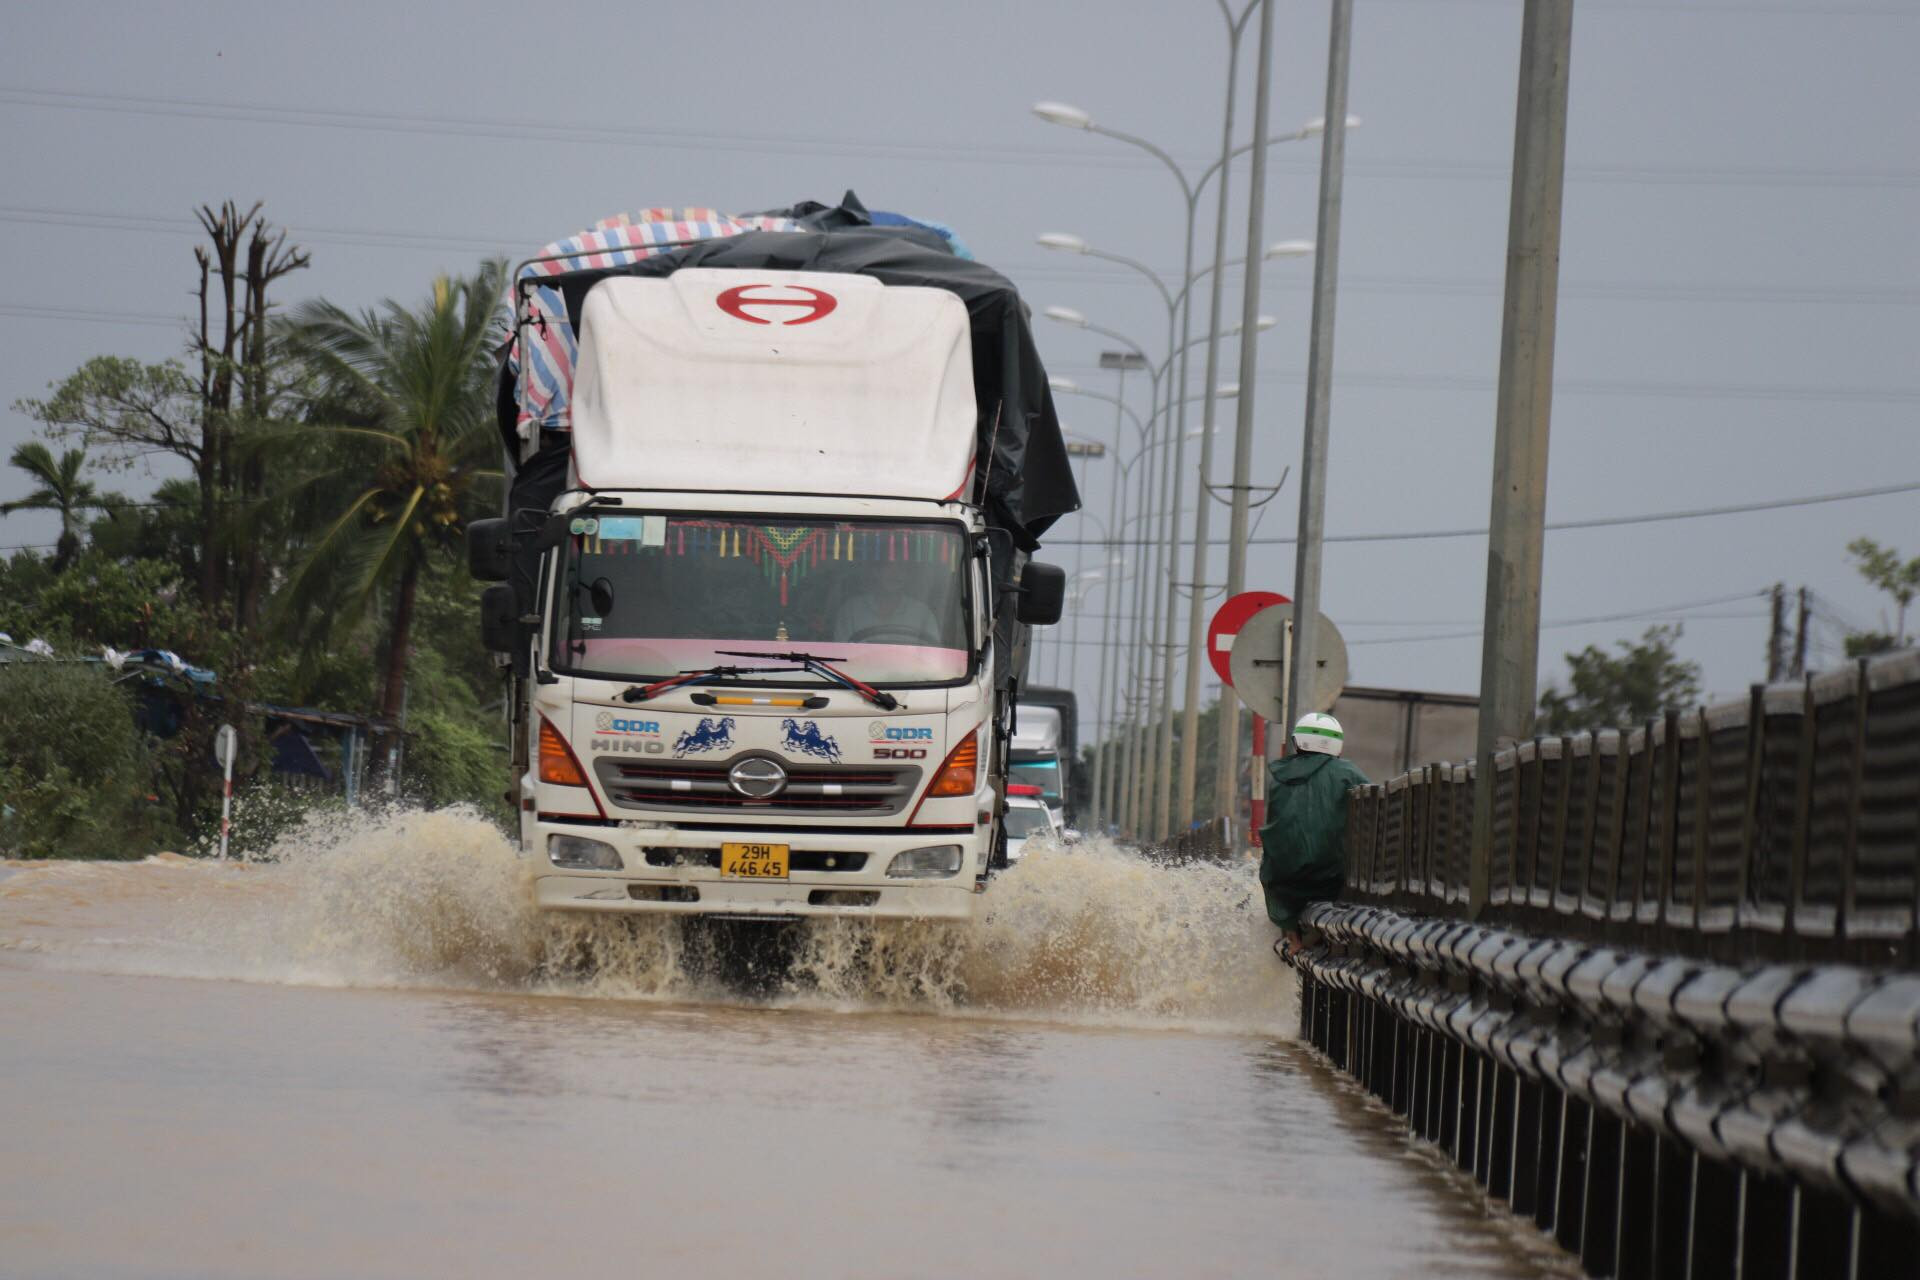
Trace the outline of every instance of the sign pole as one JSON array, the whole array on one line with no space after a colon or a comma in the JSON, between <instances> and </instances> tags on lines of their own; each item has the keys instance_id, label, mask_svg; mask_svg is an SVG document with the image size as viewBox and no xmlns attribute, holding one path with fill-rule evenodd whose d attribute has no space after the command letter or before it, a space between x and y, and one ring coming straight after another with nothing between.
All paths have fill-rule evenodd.
<instances>
[{"instance_id":1,"label":"sign pole","mask_svg":"<svg viewBox=\"0 0 1920 1280\"><path fill-rule=\"evenodd\" d=\"M1266 821L1266 782L1267 722L1265 717L1256 712L1252 716L1252 740L1251 749L1253 768L1251 784L1251 828L1250 843L1256 848L1259 844L1259 834Z\"/></svg>"},{"instance_id":2,"label":"sign pole","mask_svg":"<svg viewBox=\"0 0 1920 1280\"><path fill-rule=\"evenodd\" d=\"M222 724L216 734L215 751L223 769L223 793L219 851L220 859L225 860L228 856L233 768L237 745L237 732L231 724Z\"/></svg>"}]
</instances>

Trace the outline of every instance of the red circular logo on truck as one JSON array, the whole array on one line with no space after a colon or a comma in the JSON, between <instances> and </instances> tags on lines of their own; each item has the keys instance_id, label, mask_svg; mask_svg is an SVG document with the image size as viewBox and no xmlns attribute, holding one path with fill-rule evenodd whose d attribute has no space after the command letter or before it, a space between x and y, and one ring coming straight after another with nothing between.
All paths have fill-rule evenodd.
<instances>
[{"instance_id":1,"label":"red circular logo on truck","mask_svg":"<svg viewBox=\"0 0 1920 1280\"><path fill-rule=\"evenodd\" d=\"M737 319L754 324L772 324L773 320L749 313L747 308L803 308L806 314L779 321L782 325L796 325L814 322L832 313L837 307L837 299L831 294L816 288L794 285L750 284L731 288L718 295L716 305L724 312ZM804 298L785 296L753 296L750 290L787 289L810 295Z\"/></svg>"}]
</instances>

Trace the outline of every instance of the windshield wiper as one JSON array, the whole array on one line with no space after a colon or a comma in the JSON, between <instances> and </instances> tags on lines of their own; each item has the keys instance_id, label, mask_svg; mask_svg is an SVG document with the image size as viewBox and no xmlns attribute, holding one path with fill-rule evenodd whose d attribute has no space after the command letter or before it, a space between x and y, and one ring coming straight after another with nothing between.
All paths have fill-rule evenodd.
<instances>
[{"instance_id":1,"label":"windshield wiper","mask_svg":"<svg viewBox=\"0 0 1920 1280\"><path fill-rule=\"evenodd\" d=\"M803 652L761 653L715 650L724 656L769 658L781 661L800 664L798 669L820 675L841 686L854 692L873 705L884 710L898 709L901 704L898 699L832 667L828 663L847 661L841 657L826 658Z\"/></svg>"},{"instance_id":2,"label":"windshield wiper","mask_svg":"<svg viewBox=\"0 0 1920 1280\"><path fill-rule=\"evenodd\" d=\"M707 668L684 671L677 675L648 685L631 687L622 694L623 700L634 703L646 701L672 689L696 684L737 678L750 675L790 673L808 671L806 667L748 667L724 665ZM774 656L787 660L784 655L734 655L727 656Z\"/></svg>"}]
</instances>

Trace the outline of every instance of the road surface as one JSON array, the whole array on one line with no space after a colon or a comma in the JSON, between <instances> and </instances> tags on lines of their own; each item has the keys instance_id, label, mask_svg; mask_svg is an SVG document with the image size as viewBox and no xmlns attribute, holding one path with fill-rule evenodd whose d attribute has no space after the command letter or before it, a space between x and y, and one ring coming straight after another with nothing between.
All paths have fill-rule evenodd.
<instances>
[{"instance_id":1,"label":"road surface","mask_svg":"<svg viewBox=\"0 0 1920 1280\"><path fill-rule=\"evenodd\" d=\"M1292 1041L1292 986L1270 954L1249 871L1157 867L1101 847L1043 851L995 884L975 925L817 930L785 979L749 996L714 979L701 949L670 928L552 927L525 910L519 867L503 842L471 817L419 813L343 820L290 837L272 865L224 865L166 856L135 863L0 863L0 1275L11 1277L386 1277L536 1275L1509 1277L1576 1274L1524 1226L1482 1205L1443 1163L1404 1141L1392 1120Z\"/></svg>"}]
</instances>

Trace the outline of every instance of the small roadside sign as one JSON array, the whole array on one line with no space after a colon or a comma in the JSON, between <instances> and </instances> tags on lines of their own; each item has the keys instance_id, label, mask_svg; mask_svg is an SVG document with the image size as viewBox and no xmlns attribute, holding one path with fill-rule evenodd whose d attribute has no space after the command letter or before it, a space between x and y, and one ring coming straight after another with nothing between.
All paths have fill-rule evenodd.
<instances>
[{"instance_id":1,"label":"small roadside sign","mask_svg":"<svg viewBox=\"0 0 1920 1280\"><path fill-rule=\"evenodd\" d=\"M1221 604L1209 623L1206 639L1207 658L1223 684L1232 687L1231 655L1235 637L1248 620L1261 611L1274 605L1292 603L1288 597L1269 591L1248 591L1232 597Z\"/></svg>"},{"instance_id":2,"label":"small roadside sign","mask_svg":"<svg viewBox=\"0 0 1920 1280\"><path fill-rule=\"evenodd\" d=\"M224 779L220 836L220 857L224 860L228 855L233 767L237 751L237 732L233 725L223 724L218 728L214 746L216 758L222 766Z\"/></svg>"},{"instance_id":3,"label":"small roadside sign","mask_svg":"<svg viewBox=\"0 0 1920 1280\"><path fill-rule=\"evenodd\" d=\"M1345 642L1336 625L1323 613L1316 620L1316 663L1302 690L1303 705L1297 711L1286 706L1293 641L1293 610L1275 608L1261 611L1242 626L1232 658L1235 691L1252 711L1269 721L1283 726L1300 714L1329 710L1343 691L1349 671Z\"/></svg>"}]
</instances>

